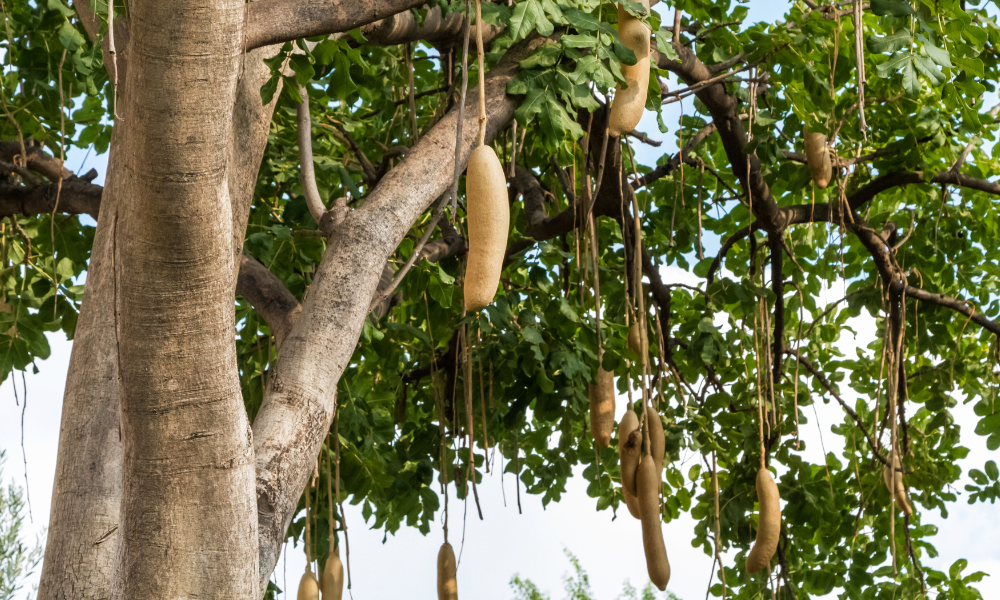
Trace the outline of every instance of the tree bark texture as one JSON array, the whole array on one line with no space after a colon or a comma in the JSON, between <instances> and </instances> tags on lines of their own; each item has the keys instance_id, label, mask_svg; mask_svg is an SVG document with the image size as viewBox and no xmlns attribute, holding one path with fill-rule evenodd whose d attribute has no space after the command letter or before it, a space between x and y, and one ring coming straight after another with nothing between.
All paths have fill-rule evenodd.
<instances>
[{"instance_id":1,"label":"tree bark texture","mask_svg":"<svg viewBox=\"0 0 1000 600\"><path fill-rule=\"evenodd\" d=\"M89 265L85 291L74 338L63 401L59 445L44 560L38 594L39 600L89 600L107 597L118 541L117 525L121 491L121 467L122 451L119 427L118 377L111 262L113 245L111 220L99 217ZM114 215L116 194L114 187L120 179L116 172L119 136L117 129L112 140L103 213Z\"/></svg>"},{"instance_id":2,"label":"tree bark texture","mask_svg":"<svg viewBox=\"0 0 1000 600\"><path fill-rule=\"evenodd\" d=\"M146 1L130 3L131 46L129 68L120 101L118 126L124 129L120 159L121 195L114 199L114 287L120 381L120 411L123 451L123 479L117 557L110 598L220 598L253 600L257 598L256 519L253 500L254 472L252 436L242 400L236 367L234 294L235 270L229 155L233 144L233 114L242 62L245 6L241 0L184 0L168 3Z\"/></svg>"}]
</instances>

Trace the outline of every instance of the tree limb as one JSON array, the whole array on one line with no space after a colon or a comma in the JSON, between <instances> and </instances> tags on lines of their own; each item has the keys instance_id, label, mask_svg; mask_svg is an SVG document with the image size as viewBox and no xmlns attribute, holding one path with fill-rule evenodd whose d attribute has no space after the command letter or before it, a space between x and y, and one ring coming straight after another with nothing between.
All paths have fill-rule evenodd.
<instances>
[{"instance_id":1,"label":"tree limb","mask_svg":"<svg viewBox=\"0 0 1000 600\"><path fill-rule=\"evenodd\" d=\"M718 130L734 174L740 182L745 194L749 196L754 215L761 221L761 228L769 232L779 232L784 228L783 215L762 175L760 159L755 155L743 152L747 142L747 134L739 113L739 105L735 97L728 93L724 82L719 81L698 88L695 94L709 111ZM680 61L676 62L659 53L655 54L658 67L673 72L689 86L711 80L716 76L689 48L675 44Z\"/></svg>"},{"instance_id":2,"label":"tree limb","mask_svg":"<svg viewBox=\"0 0 1000 600\"><path fill-rule=\"evenodd\" d=\"M259 47L282 43L302 38L343 32L376 22L396 14L425 4L428 0L262 0L247 4L246 47L248 51Z\"/></svg>"},{"instance_id":3,"label":"tree limb","mask_svg":"<svg viewBox=\"0 0 1000 600\"><path fill-rule=\"evenodd\" d=\"M308 91L306 87L299 85L299 92L302 98L302 102L297 103L297 131L300 166L300 180L308 210L317 224L321 223L323 215L326 211L317 186L312 146L312 124L310 112Z\"/></svg>"},{"instance_id":4,"label":"tree limb","mask_svg":"<svg viewBox=\"0 0 1000 600\"><path fill-rule=\"evenodd\" d=\"M239 273L237 280L236 293L244 297L265 321L275 337L276 345L280 348L284 340L301 313L301 305L295 297L274 274L254 258L246 254L241 254Z\"/></svg>"},{"instance_id":5,"label":"tree limb","mask_svg":"<svg viewBox=\"0 0 1000 600\"><path fill-rule=\"evenodd\" d=\"M401 163L380 180L362 207L349 213L336 225L302 308L302 313L285 340L280 357L272 371L262 404L253 424L253 439L256 458L260 571L262 590L277 561L283 540L319 450L334 418L337 384L354 351L388 257L424 211L449 187L453 174L458 109L454 108L422 137ZM516 101L506 95L506 84L519 72L519 63L551 38L533 37L511 47L486 78L488 140L513 117ZM468 108L458 155L463 166L476 143L478 111ZM477 94L471 93L469 100L475 104Z\"/></svg>"},{"instance_id":6,"label":"tree limb","mask_svg":"<svg viewBox=\"0 0 1000 600\"><path fill-rule=\"evenodd\" d=\"M27 161L24 167L31 171L38 173L55 183L61 178L65 181L74 177L74 173L70 170L57 158L48 155L39 146L29 146L25 148ZM20 143L12 141L0 141L0 160L7 162L13 162L15 158L21 154Z\"/></svg>"},{"instance_id":7,"label":"tree limb","mask_svg":"<svg viewBox=\"0 0 1000 600\"><path fill-rule=\"evenodd\" d=\"M464 13L456 12L443 16L439 6L435 6L428 11L422 23L418 23L413 12L401 12L361 28L368 45L389 46L422 41L435 46L450 46L458 42L461 37L465 17ZM484 23L483 32L483 42L489 44L504 28Z\"/></svg>"},{"instance_id":8,"label":"tree limb","mask_svg":"<svg viewBox=\"0 0 1000 600\"><path fill-rule=\"evenodd\" d=\"M965 316L985 329L1000 336L1000 323L986 317L984 313L976 311L974 307L967 301L917 288L909 285L905 285L905 296L911 297L956 311Z\"/></svg>"}]
</instances>

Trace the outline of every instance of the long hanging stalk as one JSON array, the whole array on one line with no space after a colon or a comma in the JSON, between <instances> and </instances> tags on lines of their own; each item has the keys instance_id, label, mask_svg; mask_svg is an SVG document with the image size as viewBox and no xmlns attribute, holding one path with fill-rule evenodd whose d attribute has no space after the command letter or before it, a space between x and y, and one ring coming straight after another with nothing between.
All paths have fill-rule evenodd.
<instances>
[{"instance_id":1,"label":"long hanging stalk","mask_svg":"<svg viewBox=\"0 0 1000 600\"><path fill-rule=\"evenodd\" d=\"M457 209L457 198L459 179L462 171L461 166L461 152L463 135L464 113L468 83L468 51L470 36L470 1L466 0L465 7L466 18L464 24L462 66L462 79L456 132L455 158L452 184L449 192L451 205L451 213L450 218L453 225Z\"/></svg>"},{"instance_id":2,"label":"long hanging stalk","mask_svg":"<svg viewBox=\"0 0 1000 600\"><path fill-rule=\"evenodd\" d=\"M481 0L476 0L475 4L476 12L476 32L479 90L479 122L478 143L479 147L485 144L486 121L485 94L485 71L484 48L482 33L482 23Z\"/></svg>"}]
</instances>

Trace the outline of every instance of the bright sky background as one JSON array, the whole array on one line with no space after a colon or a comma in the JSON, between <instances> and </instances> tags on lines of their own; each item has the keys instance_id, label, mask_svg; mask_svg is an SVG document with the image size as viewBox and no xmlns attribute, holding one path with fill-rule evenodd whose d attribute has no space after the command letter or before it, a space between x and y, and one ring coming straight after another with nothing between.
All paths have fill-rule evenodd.
<instances>
[{"instance_id":1,"label":"bright sky background","mask_svg":"<svg viewBox=\"0 0 1000 600\"><path fill-rule=\"evenodd\" d=\"M623 510L615 521L609 511L596 512L596 501L586 496L586 483L579 475L571 481L562 501L543 510L539 497L521 493L522 514L518 514L513 476L486 475L479 491L485 521L479 522L471 506L465 524L465 543L458 574L460 597L481 600L509 600L514 597L509 582L514 573L533 581L554 600L563 598L563 578L571 569L563 550L574 552L589 575L596 600L610 600L620 595L625 579L641 590L647 581L639 523ZM40 374L26 376L28 406L16 405L11 378L0 386L0 449L6 450L3 481L29 487L33 518L28 529L29 539L43 534L49 516L62 398L71 345L61 334L49 336L53 357L39 364ZM403 530L383 542L383 532L366 529L359 507L348 507L347 514L350 536L353 597L358 600L398 597L433 600L436 594L436 556L443 537L438 526L426 537L413 530ZM967 505L963 478L954 490L959 496L946 522L937 514L924 514L924 520L939 525L940 533L933 541L941 555L933 560L923 556L924 563L943 572L959 557L970 561L966 574L978 570L994 575L980 584L985 600L1000 600L1000 584L990 580L1000 576L1000 553L995 529L983 525L996 523L997 508L992 505ZM695 521L686 516L662 527L673 572L668 590L684 600L703 599L711 573L711 560L701 549L690 547ZM823 431L827 451L839 455L843 449L829 428L843 419L839 405L818 403L818 421L805 411L811 422L801 428L805 458L818 464L824 460L818 432ZM985 448L985 439L971 433L977 421L970 405L959 405L953 412L966 435L963 441L972 451L960 464L964 472L997 457ZM305 562L301 549L290 549L275 570L276 581L292 598ZM866 316L851 323L859 334L857 339L845 332L841 349L849 355L873 341L874 321ZM634 145L641 161L651 164L662 151L675 147L672 135L659 135L654 117L648 114L639 128L666 142L660 150ZM781 18L789 3L772 0L750 0L750 22ZM450 536L457 552L462 548L462 508L452 494ZM699 284L700 280L675 268L664 268L665 280ZM90 156L84 169L97 168L102 184L107 158ZM679 104L671 104L663 119L669 124L677 123ZM69 166L77 171L83 161L82 153L71 155ZM834 289L823 302L836 300L843 294ZM698 457L682 455L679 460L690 466ZM19 398L24 401L20 376L15 376ZM21 449L21 416L24 420L24 456ZM618 416L624 412L624 399L619 399ZM29 581L29 590L37 581L37 572ZM718 242L705 249L714 255ZM842 388L849 402L854 402L847 388ZM22 457L27 457L27 481Z\"/></svg>"}]
</instances>

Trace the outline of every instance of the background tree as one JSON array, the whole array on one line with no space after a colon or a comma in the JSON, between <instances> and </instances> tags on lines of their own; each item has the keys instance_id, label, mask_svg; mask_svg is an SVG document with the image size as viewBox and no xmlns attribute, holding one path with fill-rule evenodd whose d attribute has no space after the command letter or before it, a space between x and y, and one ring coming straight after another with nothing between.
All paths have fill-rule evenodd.
<instances>
[{"instance_id":1,"label":"background tree","mask_svg":"<svg viewBox=\"0 0 1000 600\"><path fill-rule=\"evenodd\" d=\"M995 412L997 311L996 159L980 146L994 136L997 26L986 10L958 1L793 2L781 23L745 23L746 7L726 1L666 3L647 15L637 3L624 4L655 32L647 110L690 99L690 109L676 126L661 121L661 138L606 136L607 96L636 57L617 38L615 5L594 0L523 0L485 4L487 138L509 169L512 224L501 293L485 312L463 313L464 189L448 192L476 139L475 89L461 111L464 2L418 0L198 0L116 3L6 3L0 198L4 335L0 374L26 368L49 355L43 332L61 329L76 340L67 385L41 598L261 597L286 536L303 536L307 498L315 531L342 530L335 498L361 503L376 525L391 533L404 524L425 530L442 508L438 474L464 498L497 449L526 492L557 502L574 467L583 467L599 511L621 507L616 447L594 449L588 430L586 390L599 365L616 374L619 393L651 397L665 429L664 520L688 511L700 521L693 542L711 555L737 554L717 572L716 594L750 599L768 587L768 577L744 574L743 558L755 529L753 480L763 449L785 504L773 584L789 596L821 595L840 588L848 598L978 597L960 561L946 574L920 566L937 533L920 518L953 502L963 435L987 435L990 449L1000 448L1000 419ZM813 465L802 458L796 433L817 395L843 406L845 454ZM803 152L804 133L825 134L832 155L829 187L813 185ZM863 311L876 318L879 340L856 357L841 356L837 341ZM63 166L70 146L110 153L105 187ZM897 517L882 475L897 454L916 514ZM633 144L671 136L681 150L646 166L634 160ZM997 470L992 462L974 473L974 500L995 499ZM957 402L973 402L981 419L975 433L961 432L950 415ZM661 266L688 268L705 282L696 288L664 282ZM646 323L645 347L625 343L630 322ZM681 450L697 453L703 463L682 474L676 461ZM312 556L325 561L330 544L321 534L311 538ZM843 299L824 307L817 299L828 289L843 290ZM319 485L306 488L320 455ZM599 282L601 338L594 309Z\"/></svg>"},{"instance_id":2,"label":"background tree","mask_svg":"<svg viewBox=\"0 0 1000 600\"><path fill-rule=\"evenodd\" d=\"M24 579L30 576L41 560L42 556L42 548L40 544L30 547L24 543L23 537L25 503L20 489L11 483L4 489L0 489L0 600L13 600L16 594L23 586ZM4 454L0 451L0 468L4 459Z\"/></svg>"}]
</instances>

